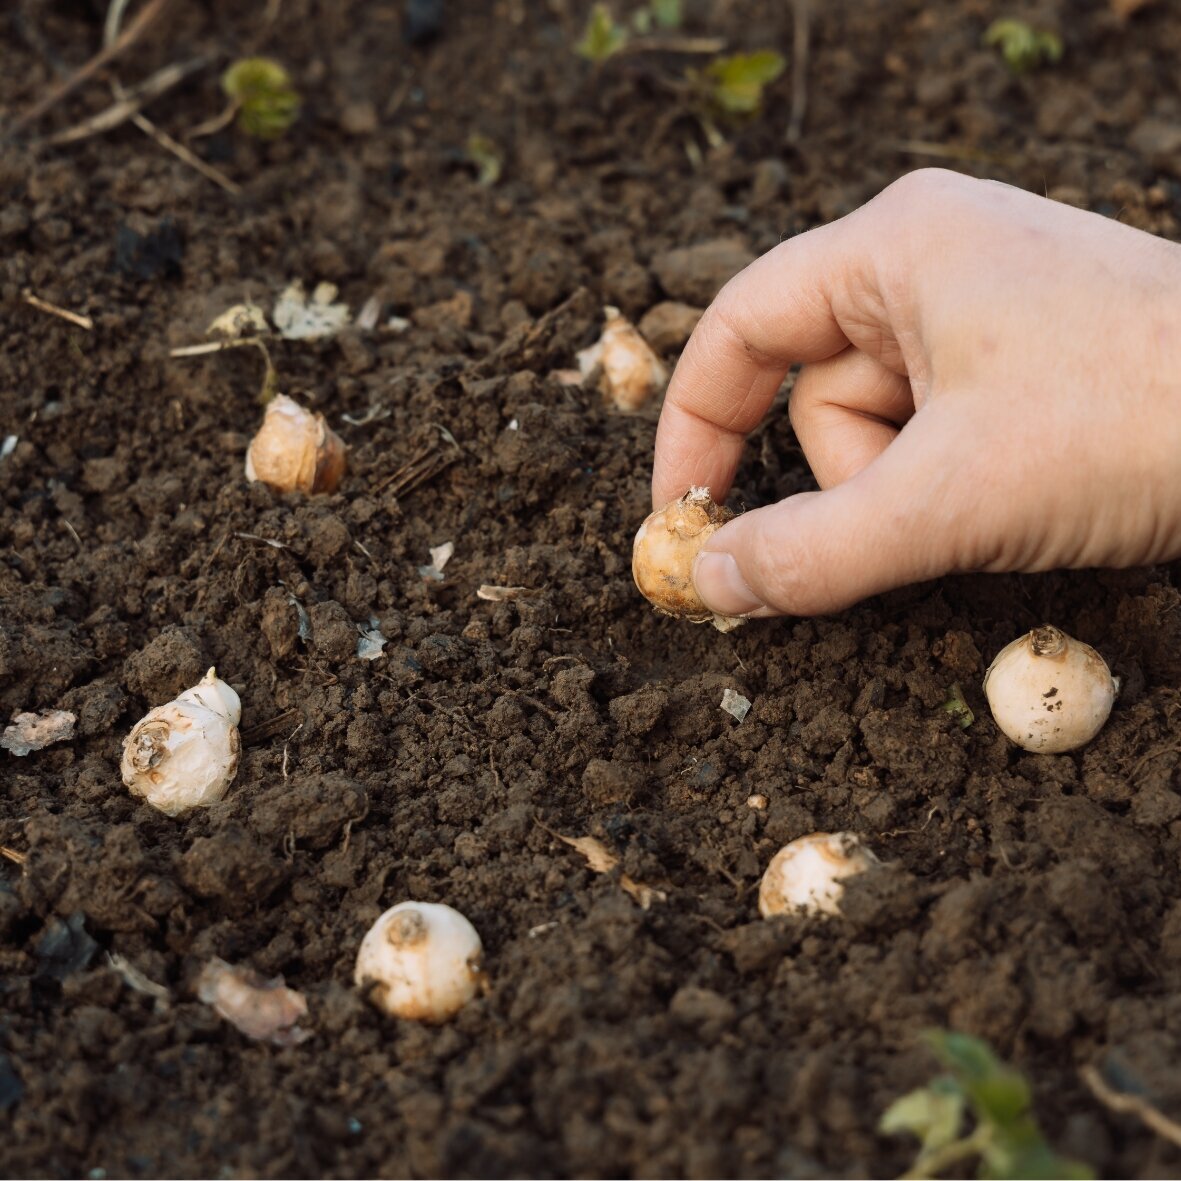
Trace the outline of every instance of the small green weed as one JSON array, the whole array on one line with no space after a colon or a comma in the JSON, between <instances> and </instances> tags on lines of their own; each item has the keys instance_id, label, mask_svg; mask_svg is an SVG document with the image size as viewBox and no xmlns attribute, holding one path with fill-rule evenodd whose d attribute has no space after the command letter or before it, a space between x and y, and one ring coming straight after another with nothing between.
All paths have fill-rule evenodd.
<instances>
[{"instance_id":1,"label":"small green weed","mask_svg":"<svg viewBox=\"0 0 1181 1181\"><path fill-rule=\"evenodd\" d=\"M595 64L603 63L625 46L628 39L628 30L623 26L616 23L606 3L597 3L592 6L583 35L575 48L579 55Z\"/></svg>"},{"instance_id":2,"label":"small green weed","mask_svg":"<svg viewBox=\"0 0 1181 1181\"><path fill-rule=\"evenodd\" d=\"M710 104L718 112L729 115L755 114L762 108L764 87L782 74L786 65L782 55L769 49L747 53L741 53L717 58L708 65L702 73Z\"/></svg>"},{"instance_id":3,"label":"small green weed","mask_svg":"<svg viewBox=\"0 0 1181 1181\"><path fill-rule=\"evenodd\" d=\"M1095 1175L1087 1165L1059 1156L1046 1142L1031 1111L1032 1096L1028 1082L1020 1072L999 1060L985 1042L964 1034L933 1029L923 1037L949 1073L895 1101L881 1117L878 1130L889 1135L909 1133L920 1139L919 1154L903 1178L931 1178L975 1158L977 1178L1004 1179L1058 1178L1083 1181ZM965 1134L963 1128L968 1113L975 1119L975 1126Z\"/></svg>"},{"instance_id":4,"label":"small green weed","mask_svg":"<svg viewBox=\"0 0 1181 1181\"><path fill-rule=\"evenodd\" d=\"M975 722L974 714L964 697L961 686L957 683L953 683L949 689L947 698L941 705L941 709L952 717L961 729L967 729Z\"/></svg>"},{"instance_id":5,"label":"small green weed","mask_svg":"<svg viewBox=\"0 0 1181 1181\"><path fill-rule=\"evenodd\" d=\"M271 59L260 57L240 59L231 64L221 78L222 89L238 108L237 123L242 130L255 137L266 139L277 138L291 126L301 106L301 100L285 68Z\"/></svg>"},{"instance_id":6,"label":"small green weed","mask_svg":"<svg viewBox=\"0 0 1181 1181\"><path fill-rule=\"evenodd\" d=\"M984 41L987 46L998 48L1004 61L1012 73L1019 75L1045 64L1053 64L1062 59L1063 46L1060 38L1054 32L1035 28L1023 21L1013 18L1002 18L993 22L985 32Z\"/></svg>"}]
</instances>

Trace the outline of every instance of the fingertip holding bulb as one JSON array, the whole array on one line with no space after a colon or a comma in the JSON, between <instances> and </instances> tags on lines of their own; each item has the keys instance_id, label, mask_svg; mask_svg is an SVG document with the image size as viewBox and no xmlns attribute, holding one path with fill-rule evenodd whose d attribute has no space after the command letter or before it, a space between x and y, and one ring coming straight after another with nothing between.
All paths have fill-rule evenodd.
<instances>
[{"instance_id":1,"label":"fingertip holding bulb","mask_svg":"<svg viewBox=\"0 0 1181 1181\"><path fill-rule=\"evenodd\" d=\"M735 617L749 616L765 607L748 585L733 555L724 551L704 550L695 557L692 567L692 581L698 597L715 615Z\"/></svg>"}]
</instances>

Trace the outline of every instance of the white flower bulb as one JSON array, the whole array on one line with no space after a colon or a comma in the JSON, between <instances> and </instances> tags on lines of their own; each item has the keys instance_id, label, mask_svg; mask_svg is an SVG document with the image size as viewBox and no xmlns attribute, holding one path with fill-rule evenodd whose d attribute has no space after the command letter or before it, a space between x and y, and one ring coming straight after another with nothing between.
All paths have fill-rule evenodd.
<instances>
[{"instance_id":1,"label":"white flower bulb","mask_svg":"<svg viewBox=\"0 0 1181 1181\"><path fill-rule=\"evenodd\" d=\"M983 686L992 714L999 728L1017 745L1029 751L1050 754L1071 751L1091 741L1106 722L1114 703L1117 685L1105 661L1094 649L1048 624L1026 634L1003 648L985 674Z\"/></svg>"},{"instance_id":2,"label":"white flower bulb","mask_svg":"<svg viewBox=\"0 0 1181 1181\"><path fill-rule=\"evenodd\" d=\"M175 700L151 710L132 730L124 744L121 768L123 781L131 792L171 817L196 807L206 807L222 799L237 769L240 752L239 724L241 711L239 695L211 669L197 685L180 693Z\"/></svg>"},{"instance_id":3,"label":"white flower bulb","mask_svg":"<svg viewBox=\"0 0 1181 1181\"><path fill-rule=\"evenodd\" d=\"M403 902L383 913L362 940L355 967L355 984L368 991L369 999L390 1016L432 1023L445 1022L477 994L482 984L482 943L472 924L459 912L443 904Z\"/></svg>"},{"instance_id":4,"label":"white flower bulb","mask_svg":"<svg viewBox=\"0 0 1181 1181\"><path fill-rule=\"evenodd\" d=\"M759 909L763 918L792 913L835 915L840 913L840 900L844 891L843 880L880 865L878 858L861 844L857 834L843 833L817 833L794 840L778 852L770 862L760 884Z\"/></svg>"},{"instance_id":5,"label":"white flower bulb","mask_svg":"<svg viewBox=\"0 0 1181 1181\"><path fill-rule=\"evenodd\" d=\"M730 631L745 622L744 618L713 615L698 596L692 581L693 562L707 539L733 517L733 513L713 501L707 488L694 487L679 499L649 515L641 525L634 539L632 569L634 581L643 595L662 613L697 623L712 622L719 631Z\"/></svg>"}]
</instances>

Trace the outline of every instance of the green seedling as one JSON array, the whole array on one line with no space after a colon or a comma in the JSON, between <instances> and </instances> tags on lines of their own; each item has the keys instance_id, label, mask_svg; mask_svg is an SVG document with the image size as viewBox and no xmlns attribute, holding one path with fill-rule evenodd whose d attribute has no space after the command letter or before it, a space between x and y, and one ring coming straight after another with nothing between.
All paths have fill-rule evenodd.
<instances>
[{"instance_id":1,"label":"green seedling","mask_svg":"<svg viewBox=\"0 0 1181 1181\"><path fill-rule=\"evenodd\" d=\"M264 139L278 138L291 126L302 104L286 69L271 59L260 57L238 59L222 75L221 83L223 90L237 107L237 121L240 128L250 135Z\"/></svg>"},{"instance_id":2,"label":"green seedling","mask_svg":"<svg viewBox=\"0 0 1181 1181\"><path fill-rule=\"evenodd\" d=\"M597 3L592 6L583 36L576 46L576 51L579 55L597 65L602 64L626 45L629 36L626 28L616 23L607 5L603 3Z\"/></svg>"},{"instance_id":3,"label":"green seedling","mask_svg":"<svg viewBox=\"0 0 1181 1181\"><path fill-rule=\"evenodd\" d=\"M1062 58L1063 46L1060 38L1054 32L1035 28L1023 21L1013 18L1002 18L993 22L986 31L984 41L987 46L998 48L1004 61L1013 74L1020 75L1045 64L1054 64Z\"/></svg>"},{"instance_id":4,"label":"green seedling","mask_svg":"<svg viewBox=\"0 0 1181 1181\"><path fill-rule=\"evenodd\" d=\"M782 74L786 65L784 57L773 51L763 50L720 57L711 62L698 77L703 85L709 104L715 111L728 115L747 115L756 113L762 108L764 87Z\"/></svg>"},{"instance_id":5,"label":"green seedling","mask_svg":"<svg viewBox=\"0 0 1181 1181\"><path fill-rule=\"evenodd\" d=\"M465 150L465 156L470 163L476 167L477 183L484 187L494 186L501 176L503 169L503 158L495 142L484 135L474 133L468 137Z\"/></svg>"},{"instance_id":6,"label":"green seedling","mask_svg":"<svg viewBox=\"0 0 1181 1181\"><path fill-rule=\"evenodd\" d=\"M957 683L953 683L950 688L946 700L942 703L940 708L945 712L950 715L960 728L965 730L971 726L975 720L973 712L965 700L961 686Z\"/></svg>"},{"instance_id":7,"label":"green seedling","mask_svg":"<svg viewBox=\"0 0 1181 1181\"><path fill-rule=\"evenodd\" d=\"M681 0L650 0L647 7L651 13L656 26L665 29L676 29L681 26L683 17Z\"/></svg>"},{"instance_id":8,"label":"green seedling","mask_svg":"<svg viewBox=\"0 0 1181 1181\"><path fill-rule=\"evenodd\" d=\"M921 1141L915 1162L902 1178L934 1178L953 1168L958 1176L965 1176L964 1163L976 1159L976 1177L995 1179L1091 1179L1095 1174L1087 1165L1059 1156L1045 1140L1030 1109L1032 1100L1029 1084L1020 1072L999 1060L985 1042L968 1035L933 1029L923 1037L949 1073L893 1102L880 1119L879 1130L888 1135L911 1134ZM974 1119L974 1127L964 1132L967 1117Z\"/></svg>"},{"instance_id":9,"label":"green seedling","mask_svg":"<svg viewBox=\"0 0 1181 1181\"><path fill-rule=\"evenodd\" d=\"M633 28L639 35L646 35L657 29L669 31L679 29L683 20L681 0L651 0L633 13L631 20Z\"/></svg>"}]
</instances>

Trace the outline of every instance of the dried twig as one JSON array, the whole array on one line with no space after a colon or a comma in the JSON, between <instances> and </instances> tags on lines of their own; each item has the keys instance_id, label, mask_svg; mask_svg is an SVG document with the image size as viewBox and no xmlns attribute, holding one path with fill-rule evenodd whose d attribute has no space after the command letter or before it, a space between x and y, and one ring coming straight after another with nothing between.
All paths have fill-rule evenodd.
<instances>
[{"instance_id":1,"label":"dried twig","mask_svg":"<svg viewBox=\"0 0 1181 1181\"><path fill-rule=\"evenodd\" d=\"M170 0L148 0L148 2L115 40L107 44L84 64L57 85L23 114L8 128L8 135L15 135L38 120L57 104L101 70L114 61L141 37L163 12ZM113 0L112 8L119 4L120 15L126 0Z\"/></svg>"},{"instance_id":2,"label":"dried twig","mask_svg":"<svg viewBox=\"0 0 1181 1181\"><path fill-rule=\"evenodd\" d=\"M0 856L1 856L19 865L25 865L28 860L27 855L4 845L0 845Z\"/></svg>"},{"instance_id":3,"label":"dried twig","mask_svg":"<svg viewBox=\"0 0 1181 1181\"><path fill-rule=\"evenodd\" d=\"M297 707L292 707L268 721L241 732L241 738L243 745L251 745L273 737L282 732L301 715Z\"/></svg>"},{"instance_id":4,"label":"dried twig","mask_svg":"<svg viewBox=\"0 0 1181 1181\"><path fill-rule=\"evenodd\" d=\"M24 302L41 311L62 319L86 330L91 331L94 327L94 322L90 317L61 307L39 297L31 292L27 291L22 294Z\"/></svg>"},{"instance_id":5,"label":"dried twig","mask_svg":"<svg viewBox=\"0 0 1181 1181\"><path fill-rule=\"evenodd\" d=\"M453 439L447 438L448 446L442 447L437 443L430 444L418 452L376 487L376 492L391 489L395 496L403 495L438 474L459 458L460 449Z\"/></svg>"},{"instance_id":6,"label":"dried twig","mask_svg":"<svg viewBox=\"0 0 1181 1181\"><path fill-rule=\"evenodd\" d=\"M887 146L903 153L942 159L951 159L976 163L996 164L1006 166L1012 166L1018 163L1018 156L992 153L964 145L915 140L888 141Z\"/></svg>"},{"instance_id":7,"label":"dried twig","mask_svg":"<svg viewBox=\"0 0 1181 1181\"><path fill-rule=\"evenodd\" d=\"M50 137L48 142L55 145L64 145L115 129L141 111L146 104L165 93L207 63L205 58L198 58L184 63L174 63L159 70L134 87L123 91L123 96L110 106L77 124Z\"/></svg>"},{"instance_id":8,"label":"dried twig","mask_svg":"<svg viewBox=\"0 0 1181 1181\"><path fill-rule=\"evenodd\" d=\"M810 41L810 0L793 0L793 58L791 107L786 137L788 145L796 145L801 139L807 104L807 75Z\"/></svg>"},{"instance_id":9,"label":"dried twig","mask_svg":"<svg viewBox=\"0 0 1181 1181\"><path fill-rule=\"evenodd\" d=\"M693 55L716 55L726 48L726 40L718 37L654 36L631 39L619 50L618 56L647 53L663 53Z\"/></svg>"},{"instance_id":10,"label":"dried twig","mask_svg":"<svg viewBox=\"0 0 1181 1181\"><path fill-rule=\"evenodd\" d=\"M230 124L241 110L242 102L241 98L235 98L218 114L192 128L185 133L185 138L191 140L216 134Z\"/></svg>"},{"instance_id":11,"label":"dried twig","mask_svg":"<svg viewBox=\"0 0 1181 1181\"><path fill-rule=\"evenodd\" d=\"M241 186L154 124L141 114L132 115L131 122L156 142L224 190L232 195L239 195L242 191Z\"/></svg>"},{"instance_id":12,"label":"dried twig","mask_svg":"<svg viewBox=\"0 0 1181 1181\"><path fill-rule=\"evenodd\" d=\"M1087 1064L1081 1068L1080 1075L1099 1102L1116 1113L1134 1115L1155 1133L1176 1146L1181 1147L1181 1125L1167 1117L1143 1097L1116 1090L1111 1087L1094 1064Z\"/></svg>"},{"instance_id":13,"label":"dried twig","mask_svg":"<svg viewBox=\"0 0 1181 1181\"><path fill-rule=\"evenodd\" d=\"M139 110L130 115L131 122L141 131L183 162L232 195L241 194L241 187L218 169L209 164L144 116ZM127 0L111 0L104 29L104 40L109 48L123 38L119 37L119 28ZM128 97L128 93L117 76L112 75L110 83L112 92L118 102L122 102Z\"/></svg>"}]
</instances>

